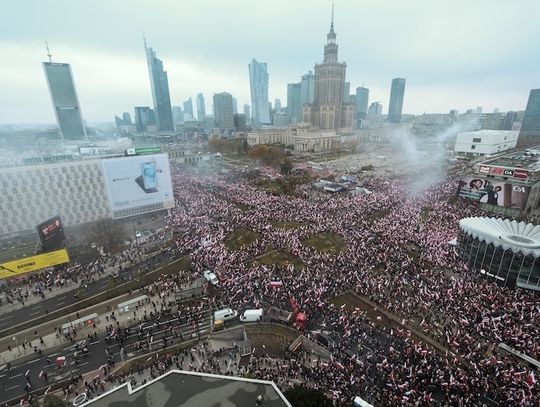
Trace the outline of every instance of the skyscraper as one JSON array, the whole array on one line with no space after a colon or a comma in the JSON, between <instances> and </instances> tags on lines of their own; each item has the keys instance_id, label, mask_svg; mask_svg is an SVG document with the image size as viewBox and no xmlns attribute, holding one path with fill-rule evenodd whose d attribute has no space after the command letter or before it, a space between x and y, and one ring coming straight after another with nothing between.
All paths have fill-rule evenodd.
<instances>
[{"instance_id":1,"label":"skyscraper","mask_svg":"<svg viewBox=\"0 0 540 407\"><path fill-rule=\"evenodd\" d=\"M197 118L199 122L200 122L204 121L205 115L205 102L204 97L202 93L198 93L197 96L196 100L197 114Z\"/></svg>"},{"instance_id":2,"label":"skyscraper","mask_svg":"<svg viewBox=\"0 0 540 407\"><path fill-rule=\"evenodd\" d=\"M356 87L355 104L355 110L357 125L361 119L364 119L367 113L369 100L369 89L362 87Z\"/></svg>"},{"instance_id":3,"label":"skyscraper","mask_svg":"<svg viewBox=\"0 0 540 407\"><path fill-rule=\"evenodd\" d=\"M250 124L251 110L249 105L248 104L244 104L243 109L243 114L245 115L246 119L246 124Z\"/></svg>"},{"instance_id":4,"label":"skyscraper","mask_svg":"<svg viewBox=\"0 0 540 407\"><path fill-rule=\"evenodd\" d=\"M64 139L69 140L80 140L86 137L86 132L72 74L70 65L66 63L53 63L49 53L49 62L43 62L43 66L59 129L60 136Z\"/></svg>"},{"instance_id":5,"label":"skyscraper","mask_svg":"<svg viewBox=\"0 0 540 407\"><path fill-rule=\"evenodd\" d=\"M154 111L150 107L144 106L138 106L134 108L135 112L135 123L137 132L146 132L149 125L154 125L155 123Z\"/></svg>"},{"instance_id":6,"label":"skyscraper","mask_svg":"<svg viewBox=\"0 0 540 407\"><path fill-rule=\"evenodd\" d=\"M299 123L304 121L302 105L301 104L301 83L292 83L287 85L287 112L290 118L291 123L294 124Z\"/></svg>"},{"instance_id":7,"label":"skyscraper","mask_svg":"<svg viewBox=\"0 0 540 407\"><path fill-rule=\"evenodd\" d=\"M147 47L145 40L144 42L152 92L156 122L158 129L162 131L173 131L174 129L169 89L167 72L163 70L163 64L161 60L156 57L156 54L152 48Z\"/></svg>"},{"instance_id":8,"label":"skyscraper","mask_svg":"<svg viewBox=\"0 0 540 407\"><path fill-rule=\"evenodd\" d=\"M183 111L181 106L172 106L173 123L176 125L182 123L183 123Z\"/></svg>"},{"instance_id":9,"label":"skyscraper","mask_svg":"<svg viewBox=\"0 0 540 407\"><path fill-rule=\"evenodd\" d=\"M232 98L233 108L233 114L238 114L238 102L236 98L234 97Z\"/></svg>"},{"instance_id":10,"label":"skyscraper","mask_svg":"<svg viewBox=\"0 0 540 407\"><path fill-rule=\"evenodd\" d=\"M501 130L512 130L512 126L514 121L516 121L516 117L517 115L515 111L508 111L505 116L503 120L503 124L501 126Z\"/></svg>"},{"instance_id":11,"label":"skyscraper","mask_svg":"<svg viewBox=\"0 0 540 407\"><path fill-rule=\"evenodd\" d=\"M344 82L343 100L344 103L349 102L350 102L350 82Z\"/></svg>"},{"instance_id":12,"label":"skyscraper","mask_svg":"<svg viewBox=\"0 0 540 407\"><path fill-rule=\"evenodd\" d=\"M324 48L324 58L323 63L315 65L315 98L313 103L308 105L303 106L304 116L305 121L314 126L324 129L337 129L343 127L351 127L354 109L354 103L344 103L344 97L346 64L338 62L338 46L336 42L336 34L334 31L334 9L332 5L332 14L330 30L327 36L327 42Z\"/></svg>"},{"instance_id":13,"label":"skyscraper","mask_svg":"<svg viewBox=\"0 0 540 407\"><path fill-rule=\"evenodd\" d=\"M275 113L281 113L281 102L279 98L276 98L274 103L274 107Z\"/></svg>"},{"instance_id":14,"label":"skyscraper","mask_svg":"<svg viewBox=\"0 0 540 407\"><path fill-rule=\"evenodd\" d=\"M251 92L252 120L252 125L257 126L261 124L271 124L270 114L268 106L269 102L268 95L268 90L269 76L267 70L267 63L259 62L253 59L249 65L250 88Z\"/></svg>"},{"instance_id":15,"label":"skyscraper","mask_svg":"<svg viewBox=\"0 0 540 407\"><path fill-rule=\"evenodd\" d=\"M518 140L518 146L528 146L540 143L540 89L532 89L530 92L524 116L522 122Z\"/></svg>"},{"instance_id":16,"label":"skyscraper","mask_svg":"<svg viewBox=\"0 0 540 407\"><path fill-rule=\"evenodd\" d=\"M184 115L188 116L191 118L193 118L194 117L193 112L193 107L192 98L190 97L185 101L183 103L183 109Z\"/></svg>"},{"instance_id":17,"label":"skyscraper","mask_svg":"<svg viewBox=\"0 0 540 407\"><path fill-rule=\"evenodd\" d=\"M217 128L224 129L234 129L233 106L233 99L231 94L226 92L222 92L214 94L213 98L215 117L215 123Z\"/></svg>"},{"instance_id":18,"label":"skyscraper","mask_svg":"<svg viewBox=\"0 0 540 407\"><path fill-rule=\"evenodd\" d=\"M388 116L388 121L391 123L400 123L404 98L405 82L405 78L394 78L392 81L390 98Z\"/></svg>"},{"instance_id":19,"label":"skyscraper","mask_svg":"<svg viewBox=\"0 0 540 407\"><path fill-rule=\"evenodd\" d=\"M312 71L310 71L301 77L301 105L302 111L304 105L314 103L315 97L315 77ZM302 115L303 117L303 110Z\"/></svg>"},{"instance_id":20,"label":"skyscraper","mask_svg":"<svg viewBox=\"0 0 540 407\"><path fill-rule=\"evenodd\" d=\"M369 106L368 111L368 115L381 115L382 113L382 105L378 102L374 102Z\"/></svg>"}]
</instances>

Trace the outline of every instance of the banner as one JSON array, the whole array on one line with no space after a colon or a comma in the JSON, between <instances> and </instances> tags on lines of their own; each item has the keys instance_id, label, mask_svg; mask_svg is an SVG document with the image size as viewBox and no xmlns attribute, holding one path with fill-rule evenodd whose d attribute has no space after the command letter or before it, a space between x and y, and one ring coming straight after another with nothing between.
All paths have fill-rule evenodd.
<instances>
[{"instance_id":1,"label":"banner","mask_svg":"<svg viewBox=\"0 0 540 407\"><path fill-rule=\"evenodd\" d=\"M486 179L475 176L463 177L459 182L458 193L459 197L476 202L508 208L513 208L523 210L526 206L530 190L529 186L518 185L507 181L498 181L491 179Z\"/></svg>"},{"instance_id":2,"label":"banner","mask_svg":"<svg viewBox=\"0 0 540 407\"><path fill-rule=\"evenodd\" d=\"M0 279L8 278L54 266L70 262L66 249L61 249L55 251L37 255L15 260L0 264Z\"/></svg>"}]
</instances>

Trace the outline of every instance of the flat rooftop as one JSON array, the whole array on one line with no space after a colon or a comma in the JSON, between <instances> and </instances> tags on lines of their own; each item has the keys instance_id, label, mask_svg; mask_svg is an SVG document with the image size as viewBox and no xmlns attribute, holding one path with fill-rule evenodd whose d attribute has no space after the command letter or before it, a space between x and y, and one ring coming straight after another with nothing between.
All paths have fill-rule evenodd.
<instances>
[{"instance_id":1,"label":"flat rooftop","mask_svg":"<svg viewBox=\"0 0 540 407\"><path fill-rule=\"evenodd\" d=\"M133 388L129 382L108 391L100 396L83 404L83 406L100 407L158 407L166 406L199 407L203 406L222 407L256 407L256 400L259 395L263 396L263 407L292 407L273 382L267 381L176 370L172 370L138 388Z\"/></svg>"},{"instance_id":2,"label":"flat rooftop","mask_svg":"<svg viewBox=\"0 0 540 407\"><path fill-rule=\"evenodd\" d=\"M486 165L500 167L519 168L533 172L540 170L540 146L536 146L536 147L518 151L483 161L480 165Z\"/></svg>"}]
</instances>

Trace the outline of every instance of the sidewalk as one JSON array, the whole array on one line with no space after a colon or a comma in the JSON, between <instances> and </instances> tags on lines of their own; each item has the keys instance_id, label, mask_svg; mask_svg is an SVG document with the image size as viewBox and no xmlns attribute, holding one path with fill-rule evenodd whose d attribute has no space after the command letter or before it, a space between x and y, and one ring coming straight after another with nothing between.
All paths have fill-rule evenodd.
<instances>
[{"instance_id":1,"label":"sidewalk","mask_svg":"<svg viewBox=\"0 0 540 407\"><path fill-rule=\"evenodd\" d=\"M18 300L12 303L4 302L0 303L0 316L18 309L38 303L43 300L49 299L61 294L78 289L80 287L80 283L76 283L69 279L69 284L61 287L54 286L51 291L45 289L45 298L31 293L32 287L26 287L22 292L29 291L29 296L25 300L24 305ZM136 262L125 261L116 266L108 266L105 271L104 274L100 275L99 281L100 280L118 272L118 267L121 266L122 270L128 267L135 266L145 260L162 252L160 251L156 251L148 254L143 254L138 257Z\"/></svg>"}]
</instances>

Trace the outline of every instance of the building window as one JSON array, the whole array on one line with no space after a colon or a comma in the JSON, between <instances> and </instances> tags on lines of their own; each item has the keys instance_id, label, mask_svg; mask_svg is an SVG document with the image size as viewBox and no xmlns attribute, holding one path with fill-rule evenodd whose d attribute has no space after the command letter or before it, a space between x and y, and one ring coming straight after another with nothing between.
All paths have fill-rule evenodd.
<instances>
[{"instance_id":1,"label":"building window","mask_svg":"<svg viewBox=\"0 0 540 407\"><path fill-rule=\"evenodd\" d=\"M475 143L479 143L481 142L481 138L473 138L472 142Z\"/></svg>"},{"instance_id":2,"label":"building window","mask_svg":"<svg viewBox=\"0 0 540 407\"><path fill-rule=\"evenodd\" d=\"M471 145L471 149L473 150L477 148L476 147L475 145Z\"/></svg>"}]
</instances>

